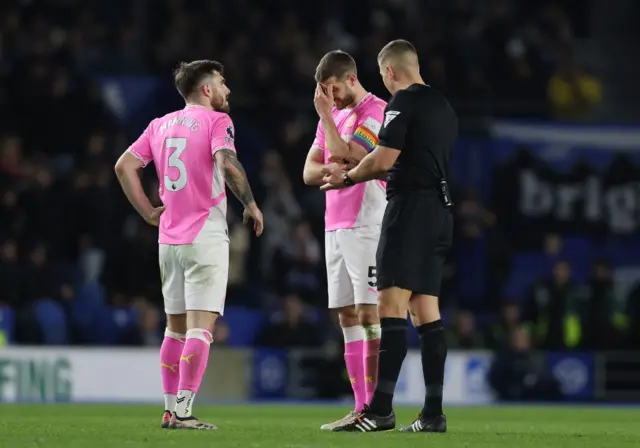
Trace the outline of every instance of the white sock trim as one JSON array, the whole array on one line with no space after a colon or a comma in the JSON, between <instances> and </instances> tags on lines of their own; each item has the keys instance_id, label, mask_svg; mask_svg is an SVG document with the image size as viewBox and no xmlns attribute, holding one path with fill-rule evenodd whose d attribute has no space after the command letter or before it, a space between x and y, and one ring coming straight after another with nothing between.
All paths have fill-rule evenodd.
<instances>
[{"instance_id":1,"label":"white sock trim","mask_svg":"<svg viewBox=\"0 0 640 448\"><path fill-rule=\"evenodd\" d=\"M184 344L186 335L178 333L171 331L167 328L166 327L164 334L165 337L168 337L176 340Z\"/></svg>"},{"instance_id":2,"label":"white sock trim","mask_svg":"<svg viewBox=\"0 0 640 448\"><path fill-rule=\"evenodd\" d=\"M213 340L213 337L210 331L206 329L194 328L196 329L191 329L187 331L186 336L187 339L199 339L208 344L211 344Z\"/></svg>"},{"instance_id":3,"label":"white sock trim","mask_svg":"<svg viewBox=\"0 0 640 448\"><path fill-rule=\"evenodd\" d=\"M195 398L195 393L189 390L179 390L177 395L175 411L178 417L183 418L190 417L192 414L192 410L193 402Z\"/></svg>"},{"instance_id":4,"label":"white sock trim","mask_svg":"<svg viewBox=\"0 0 640 448\"><path fill-rule=\"evenodd\" d=\"M362 341L365 339L365 331L363 327L359 325L355 326L342 328L345 343L349 343L353 342Z\"/></svg>"},{"instance_id":5,"label":"white sock trim","mask_svg":"<svg viewBox=\"0 0 640 448\"><path fill-rule=\"evenodd\" d=\"M365 334L365 340L369 341L372 340L380 339L381 335L381 328L380 324L373 324L371 325L364 325L363 327Z\"/></svg>"},{"instance_id":6,"label":"white sock trim","mask_svg":"<svg viewBox=\"0 0 640 448\"><path fill-rule=\"evenodd\" d=\"M172 412L174 412L175 411L177 396L172 394L166 394L164 395L165 405L165 410Z\"/></svg>"}]
</instances>

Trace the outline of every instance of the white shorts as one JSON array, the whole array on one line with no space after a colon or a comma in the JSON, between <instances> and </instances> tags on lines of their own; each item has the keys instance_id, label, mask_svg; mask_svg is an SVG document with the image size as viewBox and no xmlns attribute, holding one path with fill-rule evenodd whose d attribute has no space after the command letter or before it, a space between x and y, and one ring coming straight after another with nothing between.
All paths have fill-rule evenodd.
<instances>
[{"instance_id":1,"label":"white shorts","mask_svg":"<svg viewBox=\"0 0 640 448\"><path fill-rule=\"evenodd\" d=\"M339 308L356 304L369 304L376 305L378 301L376 269L376 252L380 234L380 226L367 226L350 229L342 229L325 232L325 246L328 288L329 308Z\"/></svg>"},{"instance_id":2,"label":"white shorts","mask_svg":"<svg viewBox=\"0 0 640 448\"><path fill-rule=\"evenodd\" d=\"M212 241L195 243L186 245L171 245L159 244L159 261L161 274L165 313L170 315L183 314L188 310L197 311L211 311L223 315L227 288L229 261L229 241L227 235L220 232Z\"/></svg>"}]
</instances>

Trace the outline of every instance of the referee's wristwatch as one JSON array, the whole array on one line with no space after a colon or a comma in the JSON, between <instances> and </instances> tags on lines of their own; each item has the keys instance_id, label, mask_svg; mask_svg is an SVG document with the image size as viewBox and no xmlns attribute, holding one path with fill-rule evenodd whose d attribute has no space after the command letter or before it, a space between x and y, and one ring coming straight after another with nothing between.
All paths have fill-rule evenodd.
<instances>
[{"instance_id":1,"label":"referee's wristwatch","mask_svg":"<svg viewBox=\"0 0 640 448\"><path fill-rule=\"evenodd\" d=\"M343 179L344 185L348 186L352 186L355 185L354 181L349 177L348 172L345 172L343 176Z\"/></svg>"}]
</instances>

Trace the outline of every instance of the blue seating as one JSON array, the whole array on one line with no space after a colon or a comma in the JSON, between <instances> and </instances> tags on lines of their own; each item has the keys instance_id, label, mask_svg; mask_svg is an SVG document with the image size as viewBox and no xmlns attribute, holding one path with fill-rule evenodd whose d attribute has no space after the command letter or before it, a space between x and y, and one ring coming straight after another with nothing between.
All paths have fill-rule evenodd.
<instances>
[{"instance_id":1,"label":"blue seating","mask_svg":"<svg viewBox=\"0 0 640 448\"><path fill-rule=\"evenodd\" d=\"M592 242L586 238L573 236L563 238L563 248L561 258L569 263L572 269L572 279L577 283L582 283L586 282L591 272L592 264L595 258L595 252Z\"/></svg>"},{"instance_id":2,"label":"blue seating","mask_svg":"<svg viewBox=\"0 0 640 448\"><path fill-rule=\"evenodd\" d=\"M103 305L106 303L106 294L102 286L96 283L86 283L81 285L78 291L77 300L80 302Z\"/></svg>"},{"instance_id":3,"label":"blue seating","mask_svg":"<svg viewBox=\"0 0 640 448\"><path fill-rule=\"evenodd\" d=\"M639 249L640 251L640 245L634 239L630 239L627 241L607 241L600 249L599 256L609 259L613 266L633 266L637 264Z\"/></svg>"},{"instance_id":4,"label":"blue seating","mask_svg":"<svg viewBox=\"0 0 640 448\"><path fill-rule=\"evenodd\" d=\"M162 330L161 331L164 335L164 331L167 326L167 321L166 314L162 313L161 313L159 317L158 328Z\"/></svg>"},{"instance_id":5,"label":"blue seating","mask_svg":"<svg viewBox=\"0 0 640 448\"><path fill-rule=\"evenodd\" d=\"M43 335L45 345L65 345L69 343L68 332L68 326L67 317L61 304L51 299L42 299L34 301L34 309L36 321L41 328Z\"/></svg>"},{"instance_id":6,"label":"blue seating","mask_svg":"<svg viewBox=\"0 0 640 448\"><path fill-rule=\"evenodd\" d=\"M243 347L250 346L254 343L256 335L260 330L265 320L262 311L258 310L241 307L226 307L223 319L229 327L229 335L228 346Z\"/></svg>"},{"instance_id":7,"label":"blue seating","mask_svg":"<svg viewBox=\"0 0 640 448\"><path fill-rule=\"evenodd\" d=\"M480 312L475 314L476 326L477 329L483 329L491 325L495 324L498 319L495 313L489 312Z\"/></svg>"},{"instance_id":8,"label":"blue seating","mask_svg":"<svg viewBox=\"0 0 640 448\"><path fill-rule=\"evenodd\" d=\"M7 343L10 344L14 341L15 333L15 315L14 310L10 307L6 306L4 307L0 307L0 331L3 333Z\"/></svg>"},{"instance_id":9,"label":"blue seating","mask_svg":"<svg viewBox=\"0 0 640 448\"><path fill-rule=\"evenodd\" d=\"M311 322L315 324L322 324L326 321L327 313L327 308L310 307L305 310L305 317Z\"/></svg>"},{"instance_id":10,"label":"blue seating","mask_svg":"<svg viewBox=\"0 0 640 448\"><path fill-rule=\"evenodd\" d=\"M98 316L98 322L95 331L97 339L97 343L101 345L115 345L124 344L127 334L134 330L138 323L138 313L135 309L119 307L104 307L100 309Z\"/></svg>"},{"instance_id":11,"label":"blue seating","mask_svg":"<svg viewBox=\"0 0 640 448\"><path fill-rule=\"evenodd\" d=\"M532 285L537 281L552 274L552 262L547 255L540 253L525 252L518 254L514 257L512 268L508 279L503 291L503 297L512 300L522 300L527 296Z\"/></svg>"},{"instance_id":12,"label":"blue seating","mask_svg":"<svg viewBox=\"0 0 640 448\"><path fill-rule=\"evenodd\" d=\"M72 316L78 330L78 335L81 343L97 343L97 339L96 326L99 322L100 316L106 303L106 295L103 289L99 284L88 283L80 286L77 296L72 305Z\"/></svg>"},{"instance_id":13,"label":"blue seating","mask_svg":"<svg viewBox=\"0 0 640 448\"><path fill-rule=\"evenodd\" d=\"M465 280L457 284L457 291L459 299L466 306L472 306L472 302L482 300L486 293L486 238L482 236L472 241L466 241L458 245L456 258L457 262L458 277Z\"/></svg>"},{"instance_id":14,"label":"blue seating","mask_svg":"<svg viewBox=\"0 0 640 448\"><path fill-rule=\"evenodd\" d=\"M590 260L593 258L594 246L592 242L588 238L579 236L568 236L562 238L562 252L563 256L581 256Z\"/></svg>"}]
</instances>

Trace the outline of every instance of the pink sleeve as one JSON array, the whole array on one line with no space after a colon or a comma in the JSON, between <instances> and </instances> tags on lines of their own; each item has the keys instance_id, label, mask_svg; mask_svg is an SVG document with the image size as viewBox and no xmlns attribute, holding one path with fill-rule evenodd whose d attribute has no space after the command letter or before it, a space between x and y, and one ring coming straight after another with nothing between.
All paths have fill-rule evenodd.
<instances>
[{"instance_id":1,"label":"pink sleeve","mask_svg":"<svg viewBox=\"0 0 640 448\"><path fill-rule=\"evenodd\" d=\"M128 147L128 151L142 162L144 167L153 160L153 155L151 149L150 137L151 123L149 125L136 141Z\"/></svg>"},{"instance_id":2,"label":"pink sleeve","mask_svg":"<svg viewBox=\"0 0 640 448\"><path fill-rule=\"evenodd\" d=\"M236 152L235 143L235 129L232 120L228 115L224 114L214 122L211 134L211 147L212 155L216 153L219 150L224 149L228 149Z\"/></svg>"},{"instance_id":3,"label":"pink sleeve","mask_svg":"<svg viewBox=\"0 0 640 448\"><path fill-rule=\"evenodd\" d=\"M381 103L374 103L364 111L358 118L355 124L355 130L351 140L360 145L370 153L377 145L379 141L378 134L382 126L382 123L384 119L384 105Z\"/></svg>"},{"instance_id":4,"label":"pink sleeve","mask_svg":"<svg viewBox=\"0 0 640 448\"><path fill-rule=\"evenodd\" d=\"M313 142L311 147L323 150L325 149L325 137L323 128L321 120L319 120L316 132L315 138Z\"/></svg>"}]
</instances>

